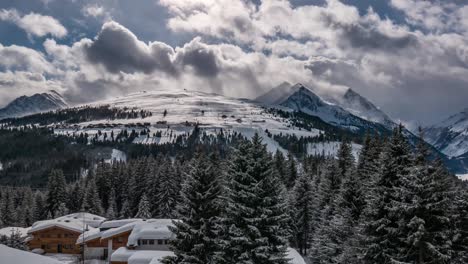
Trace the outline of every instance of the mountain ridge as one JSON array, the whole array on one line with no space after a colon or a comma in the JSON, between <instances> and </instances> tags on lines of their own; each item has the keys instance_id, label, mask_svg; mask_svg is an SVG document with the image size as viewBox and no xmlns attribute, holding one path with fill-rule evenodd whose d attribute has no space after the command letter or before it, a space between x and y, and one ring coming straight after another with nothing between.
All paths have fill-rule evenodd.
<instances>
[{"instance_id":1,"label":"mountain ridge","mask_svg":"<svg viewBox=\"0 0 468 264\"><path fill-rule=\"evenodd\" d=\"M41 112L44 112L58 109L65 108L69 106L65 100L59 93L54 90L49 90L48 92L38 93L28 96L24 95L17 98L12 101L3 108L0 109L0 119L10 118L15 117L20 117Z\"/></svg>"}]
</instances>

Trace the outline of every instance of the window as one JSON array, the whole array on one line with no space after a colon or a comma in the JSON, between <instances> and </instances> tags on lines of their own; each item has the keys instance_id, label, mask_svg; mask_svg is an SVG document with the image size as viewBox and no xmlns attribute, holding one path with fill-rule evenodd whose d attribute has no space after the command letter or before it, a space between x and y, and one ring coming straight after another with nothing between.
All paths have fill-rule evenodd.
<instances>
[{"instance_id":1,"label":"window","mask_svg":"<svg viewBox=\"0 0 468 264\"><path fill-rule=\"evenodd\" d=\"M123 238L122 237L118 237L117 240L120 244L121 243L123 242Z\"/></svg>"},{"instance_id":2,"label":"window","mask_svg":"<svg viewBox=\"0 0 468 264\"><path fill-rule=\"evenodd\" d=\"M149 245L154 245L155 243L155 241L153 240L149 240Z\"/></svg>"},{"instance_id":3,"label":"window","mask_svg":"<svg viewBox=\"0 0 468 264\"><path fill-rule=\"evenodd\" d=\"M164 244L166 245L169 244L169 240L164 240Z\"/></svg>"},{"instance_id":4,"label":"window","mask_svg":"<svg viewBox=\"0 0 468 264\"><path fill-rule=\"evenodd\" d=\"M162 245L163 244L163 240L158 240L158 245Z\"/></svg>"},{"instance_id":5,"label":"window","mask_svg":"<svg viewBox=\"0 0 468 264\"><path fill-rule=\"evenodd\" d=\"M149 244L148 243L148 240L142 240L142 244L145 245Z\"/></svg>"}]
</instances>

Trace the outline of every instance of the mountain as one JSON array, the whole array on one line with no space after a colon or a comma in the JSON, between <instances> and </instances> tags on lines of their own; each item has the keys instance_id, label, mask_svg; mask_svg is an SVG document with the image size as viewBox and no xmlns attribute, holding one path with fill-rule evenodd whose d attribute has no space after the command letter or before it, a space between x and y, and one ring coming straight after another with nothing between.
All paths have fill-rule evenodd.
<instances>
[{"instance_id":1,"label":"mountain","mask_svg":"<svg viewBox=\"0 0 468 264\"><path fill-rule=\"evenodd\" d=\"M338 95L335 94L331 95L326 94L314 95L320 98L323 102L327 102L338 106L352 114L368 121L381 124L385 126L389 129L393 128L395 124L386 114L367 99L351 89L348 89L345 93ZM304 87L312 92L313 90L301 84L292 85L287 82L281 84L255 99L257 101L269 105L278 105L284 102L284 100L296 92L299 88Z\"/></svg>"},{"instance_id":2,"label":"mountain","mask_svg":"<svg viewBox=\"0 0 468 264\"><path fill-rule=\"evenodd\" d=\"M59 109L67 107L68 105L64 99L60 94L53 90L43 93L38 93L31 96L22 96L17 98L11 102L6 106L0 110L0 119L8 118L13 117L19 117L41 112Z\"/></svg>"},{"instance_id":3,"label":"mountain","mask_svg":"<svg viewBox=\"0 0 468 264\"><path fill-rule=\"evenodd\" d=\"M349 88L341 98L335 99L335 101L331 101L339 105L345 109L349 111L355 115L365 119L373 122L382 124L389 128L395 127L395 124L383 111L378 108L371 102L350 88Z\"/></svg>"},{"instance_id":4,"label":"mountain","mask_svg":"<svg viewBox=\"0 0 468 264\"><path fill-rule=\"evenodd\" d=\"M373 130L382 131L382 124L372 122L355 115L354 114L338 105L325 101L320 97L302 84L298 83L291 88L292 94L280 103L281 106L286 107L293 110L302 112L312 116L315 116L332 125L342 127L354 131L359 131L364 132L368 130Z\"/></svg>"},{"instance_id":5,"label":"mountain","mask_svg":"<svg viewBox=\"0 0 468 264\"><path fill-rule=\"evenodd\" d=\"M458 157L468 155L468 108L457 114L451 116L441 122L424 129L424 135L427 142L428 142L445 154L450 157Z\"/></svg>"},{"instance_id":6,"label":"mountain","mask_svg":"<svg viewBox=\"0 0 468 264\"><path fill-rule=\"evenodd\" d=\"M283 82L283 83L277 86L265 93L254 99L255 101L270 105L276 105L281 103L281 101L290 96L294 91L296 87L292 85L288 82Z\"/></svg>"}]
</instances>

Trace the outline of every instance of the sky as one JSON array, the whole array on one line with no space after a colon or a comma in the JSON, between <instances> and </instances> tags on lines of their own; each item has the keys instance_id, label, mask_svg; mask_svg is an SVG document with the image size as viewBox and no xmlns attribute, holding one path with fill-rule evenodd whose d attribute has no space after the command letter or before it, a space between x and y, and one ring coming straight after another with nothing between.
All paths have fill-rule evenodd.
<instances>
[{"instance_id":1,"label":"sky","mask_svg":"<svg viewBox=\"0 0 468 264\"><path fill-rule=\"evenodd\" d=\"M468 107L468 2L462 0L211 0L3 0L0 3L0 107L20 95L27 95L52 89L60 92L73 104L85 103L141 90L182 88L218 93L236 97L253 98L286 81L290 83L301 82L320 94L339 96L350 88L367 98L397 121L415 125L431 125Z\"/></svg>"}]
</instances>

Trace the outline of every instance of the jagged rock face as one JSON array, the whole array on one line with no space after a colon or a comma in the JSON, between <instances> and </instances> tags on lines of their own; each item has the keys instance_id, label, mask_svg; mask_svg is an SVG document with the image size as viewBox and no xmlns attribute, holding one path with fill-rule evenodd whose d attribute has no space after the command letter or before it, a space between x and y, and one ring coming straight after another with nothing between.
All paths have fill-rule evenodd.
<instances>
[{"instance_id":1,"label":"jagged rock face","mask_svg":"<svg viewBox=\"0 0 468 264\"><path fill-rule=\"evenodd\" d=\"M55 91L50 91L48 92L35 94L31 96L22 96L17 98L10 103L5 107L0 110L0 119L12 117L18 117L36 113L58 109L67 107L68 105L64 99L60 94Z\"/></svg>"}]
</instances>

